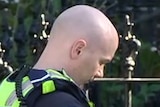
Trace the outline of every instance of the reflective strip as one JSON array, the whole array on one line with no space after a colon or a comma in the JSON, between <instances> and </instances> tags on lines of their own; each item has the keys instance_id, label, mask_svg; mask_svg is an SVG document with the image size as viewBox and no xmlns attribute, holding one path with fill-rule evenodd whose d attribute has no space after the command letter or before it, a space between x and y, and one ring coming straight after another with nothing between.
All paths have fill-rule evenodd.
<instances>
[{"instance_id":1,"label":"reflective strip","mask_svg":"<svg viewBox=\"0 0 160 107\"><path fill-rule=\"evenodd\" d=\"M32 89L33 87L33 85L30 80L25 81L22 85L22 90L25 96L28 92L28 91ZM12 106L13 103L18 99L16 94L15 90L13 91L12 92L6 102L6 106Z\"/></svg>"},{"instance_id":2,"label":"reflective strip","mask_svg":"<svg viewBox=\"0 0 160 107\"><path fill-rule=\"evenodd\" d=\"M36 79L31 81L31 83L34 83L42 81L51 76L48 74L42 77L43 78Z\"/></svg>"},{"instance_id":3,"label":"reflective strip","mask_svg":"<svg viewBox=\"0 0 160 107\"><path fill-rule=\"evenodd\" d=\"M10 106L13 104L13 103L17 98L15 91L12 91L12 92L7 100L5 105Z\"/></svg>"}]
</instances>

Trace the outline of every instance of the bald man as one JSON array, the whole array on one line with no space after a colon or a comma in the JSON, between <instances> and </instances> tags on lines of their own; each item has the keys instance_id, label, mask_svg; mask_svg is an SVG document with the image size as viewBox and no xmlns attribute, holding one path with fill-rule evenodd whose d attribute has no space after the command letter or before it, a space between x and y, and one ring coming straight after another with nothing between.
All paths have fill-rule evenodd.
<instances>
[{"instance_id":1,"label":"bald man","mask_svg":"<svg viewBox=\"0 0 160 107\"><path fill-rule=\"evenodd\" d=\"M105 64L109 63L113 58L118 46L118 36L117 32L115 28L108 18L101 12L97 9L90 6L84 5L78 5L70 8L61 13L55 21L52 28L50 33L50 37L48 43L41 56L35 65L30 71L28 75L29 78L34 87L27 96L27 105L30 107L34 106L35 107L89 107L89 100L86 96L81 86L91 81L96 77L103 77L103 72Z\"/></svg>"}]
</instances>

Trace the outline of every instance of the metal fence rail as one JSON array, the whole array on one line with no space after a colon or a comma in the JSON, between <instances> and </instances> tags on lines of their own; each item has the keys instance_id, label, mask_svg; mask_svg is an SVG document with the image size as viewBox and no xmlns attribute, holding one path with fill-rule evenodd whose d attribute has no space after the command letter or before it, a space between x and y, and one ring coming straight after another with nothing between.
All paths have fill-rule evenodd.
<instances>
[{"instance_id":1,"label":"metal fence rail","mask_svg":"<svg viewBox=\"0 0 160 107\"><path fill-rule=\"evenodd\" d=\"M160 78L96 78L95 77L94 82L118 82L126 84L125 85L125 107L132 107L132 90L131 85L134 83L154 83L152 82L156 83L154 82L159 83L160 83Z\"/></svg>"},{"instance_id":2,"label":"metal fence rail","mask_svg":"<svg viewBox=\"0 0 160 107\"><path fill-rule=\"evenodd\" d=\"M142 82L160 82L160 78L95 78L94 81L97 82L120 82L129 83Z\"/></svg>"}]
</instances>

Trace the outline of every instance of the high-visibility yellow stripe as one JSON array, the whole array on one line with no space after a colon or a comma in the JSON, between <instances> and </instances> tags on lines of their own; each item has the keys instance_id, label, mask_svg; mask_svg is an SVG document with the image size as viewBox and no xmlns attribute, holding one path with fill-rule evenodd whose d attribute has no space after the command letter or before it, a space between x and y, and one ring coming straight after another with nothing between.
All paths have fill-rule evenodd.
<instances>
[{"instance_id":1,"label":"high-visibility yellow stripe","mask_svg":"<svg viewBox=\"0 0 160 107\"><path fill-rule=\"evenodd\" d=\"M93 102L89 101L88 103L90 107L95 107L95 104Z\"/></svg>"},{"instance_id":2,"label":"high-visibility yellow stripe","mask_svg":"<svg viewBox=\"0 0 160 107\"><path fill-rule=\"evenodd\" d=\"M15 82L7 82L7 77L6 80L5 78L1 84L0 89L0 97L1 95L0 102L0 106L5 106L5 104L7 100L11 93L12 93L13 89L15 89L14 85L15 87Z\"/></svg>"},{"instance_id":3,"label":"high-visibility yellow stripe","mask_svg":"<svg viewBox=\"0 0 160 107\"><path fill-rule=\"evenodd\" d=\"M23 78L22 86L22 90L23 92L22 91L24 97L33 87L33 85L29 79L28 76L27 76ZM8 98L5 105L8 106L13 106L14 107L13 105L17 104L16 105L15 107L17 107L17 105L19 105L19 102L17 96L16 97L16 93L14 89Z\"/></svg>"},{"instance_id":4,"label":"high-visibility yellow stripe","mask_svg":"<svg viewBox=\"0 0 160 107\"><path fill-rule=\"evenodd\" d=\"M45 70L49 73L51 78L54 78L61 79L74 82L65 72L63 69L62 73L63 73L62 75L61 73L56 71L57 70L50 69Z\"/></svg>"},{"instance_id":5,"label":"high-visibility yellow stripe","mask_svg":"<svg viewBox=\"0 0 160 107\"><path fill-rule=\"evenodd\" d=\"M53 80L49 80L42 83L42 93L45 94L52 92L56 90L55 85Z\"/></svg>"}]
</instances>

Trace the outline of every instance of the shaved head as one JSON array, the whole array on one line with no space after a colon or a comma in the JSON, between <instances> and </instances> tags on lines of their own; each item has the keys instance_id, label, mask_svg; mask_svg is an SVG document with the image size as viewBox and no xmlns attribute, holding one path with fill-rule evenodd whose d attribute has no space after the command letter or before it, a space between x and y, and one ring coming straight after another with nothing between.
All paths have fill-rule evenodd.
<instances>
[{"instance_id":1,"label":"shaved head","mask_svg":"<svg viewBox=\"0 0 160 107\"><path fill-rule=\"evenodd\" d=\"M79 6L74 6L68 9L59 15L60 16L56 19L54 24L53 25L51 32L51 38L52 38L53 36L54 40L59 39L61 40L63 38L68 40L71 39L84 38L86 39L97 40L101 34L99 34L103 32L99 31L103 29L105 32L112 33L117 33L111 22L109 20L103 13L95 8L85 5L77 5ZM110 35L105 35L108 36ZM72 36L71 38L69 37Z\"/></svg>"},{"instance_id":2,"label":"shaved head","mask_svg":"<svg viewBox=\"0 0 160 107\"><path fill-rule=\"evenodd\" d=\"M102 71L103 69L97 64L102 60L106 63L108 63L113 57L117 49L118 45L118 35L116 30L112 23L110 21L102 12L95 8L87 5L78 5L70 8L66 10L59 15L55 21L53 25L50 33L50 37L47 45L39 60L35 66L35 68L39 68L44 69L51 68L60 70L60 69L64 68L69 76L73 78L78 84L82 84L89 80L89 79L93 78L97 76L102 77L103 75ZM95 62L93 64L89 62L89 60L93 62ZM86 75L87 71L90 76ZM81 73L81 79L79 76ZM84 65L89 65L87 69L87 66Z\"/></svg>"}]
</instances>

